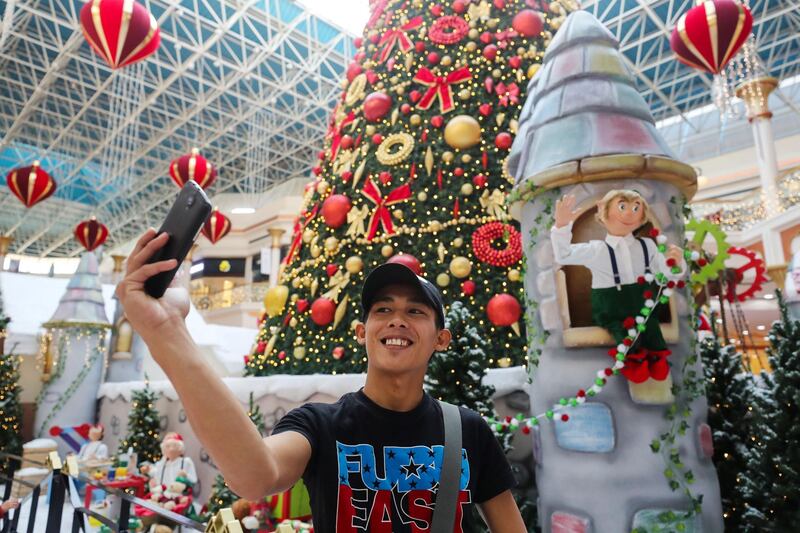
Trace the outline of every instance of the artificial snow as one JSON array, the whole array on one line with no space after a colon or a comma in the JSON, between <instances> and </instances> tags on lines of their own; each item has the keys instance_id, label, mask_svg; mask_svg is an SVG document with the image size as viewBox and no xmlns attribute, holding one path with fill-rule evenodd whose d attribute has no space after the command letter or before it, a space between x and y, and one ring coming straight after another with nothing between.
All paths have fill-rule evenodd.
<instances>
[{"instance_id":1,"label":"artificial snow","mask_svg":"<svg viewBox=\"0 0 800 533\"><path fill-rule=\"evenodd\" d=\"M57 447L57 443L55 440L46 438L38 438L23 444L23 449L27 450L46 449L53 449Z\"/></svg>"}]
</instances>

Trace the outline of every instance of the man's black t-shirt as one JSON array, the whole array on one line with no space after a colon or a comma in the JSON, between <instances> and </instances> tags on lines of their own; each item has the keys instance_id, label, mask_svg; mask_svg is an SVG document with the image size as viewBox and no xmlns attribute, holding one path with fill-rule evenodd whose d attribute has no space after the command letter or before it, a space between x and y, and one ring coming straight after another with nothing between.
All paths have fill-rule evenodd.
<instances>
[{"instance_id":1,"label":"man's black t-shirt","mask_svg":"<svg viewBox=\"0 0 800 533\"><path fill-rule=\"evenodd\" d=\"M310 494L314 525L316 533L420 533L429 531L443 456L443 425L440 405L427 394L413 411L403 412L387 410L374 403L361 391L346 394L335 404L310 403L289 412L274 428L273 434L294 430L305 436L311 445L312 454L303 478ZM472 515L467 508L471 504L485 502L515 485L513 474L500 446L487 424L476 412L460 408L462 423L462 472L455 531L460 532Z\"/></svg>"}]
</instances>

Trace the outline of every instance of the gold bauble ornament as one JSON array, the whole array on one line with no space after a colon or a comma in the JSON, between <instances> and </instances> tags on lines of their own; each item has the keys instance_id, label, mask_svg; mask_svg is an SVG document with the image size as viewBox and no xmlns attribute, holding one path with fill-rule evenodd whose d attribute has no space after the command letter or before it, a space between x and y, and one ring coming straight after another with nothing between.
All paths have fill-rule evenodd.
<instances>
[{"instance_id":1,"label":"gold bauble ornament","mask_svg":"<svg viewBox=\"0 0 800 533\"><path fill-rule=\"evenodd\" d=\"M489 19L486 23L487 27L494 29L498 24L498 19Z\"/></svg>"},{"instance_id":2,"label":"gold bauble ornament","mask_svg":"<svg viewBox=\"0 0 800 533\"><path fill-rule=\"evenodd\" d=\"M299 298L299 295L296 293L292 293L289 299L290 303L294 304Z\"/></svg>"},{"instance_id":3,"label":"gold bauble ornament","mask_svg":"<svg viewBox=\"0 0 800 533\"><path fill-rule=\"evenodd\" d=\"M315 244L310 247L310 251L312 258L318 258L322 253L322 248Z\"/></svg>"},{"instance_id":4,"label":"gold bauble ornament","mask_svg":"<svg viewBox=\"0 0 800 533\"><path fill-rule=\"evenodd\" d=\"M517 55L522 56L526 53L526 49L523 47L518 47L517 50Z\"/></svg>"},{"instance_id":5,"label":"gold bauble ornament","mask_svg":"<svg viewBox=\"0 0 800 533\"><path fill-rule=\"evenodd\" d=\"M307 244L311 242L311 241L315 235L315 234L314 230L310 229L305 229L302 235L302 241Z\"/></svg>"},{"instance_id":6,"label":"gold bauble ornament","mask_svg":"<svg viewBox=\"0 0 800 533\"><path fill-rule=\"evenodd\" d=\"M462 154L461 159L463 163L468 164L472 160L472 156L469 154Z\"/></svg>"},{"instance_id":7,"label":"gold bauble ornament","mask_svg":"<svg viewBox=\"0 0 800 533\"><path fill-rule=\"evenodd\" d=\"M345 269L351 274L355 274L359 272L363 269L364 264L362 259L358 256L350 256L345 262Z\"/></svg>"},{"instance_id":8,"label":"gold bauble ornament","mask_svg":"<svg viewBox=\"0 0 800 533\"><path fill-rule=\"evenodd\" d=\"M400 209L395 209L392 213L393 217L399 220L402 220L404 215L403 211Z\"/></svg>"},{"instance_id":9,"label":"gold bauble ornament","mask_svg":"<svg viewBox=\"0 0 800 533\"><path fill-rule=\"evenodd\" d=\"M335 252L339 245L339 238L332 236L326 239L324 243L325 250L328 252Z\"/></svg>"},{"instance_id":10,"label":"gold bauble ornament","mask_svg":"<svg viewBox=\"0 0 800 533\"><path fill-rule=\"evenodd\" d=\"M313 279L310 275L307 275L302 278L302 282L303 286L307 288L311 286Z\"/></svg>"},{"instance_id":11,"label":"gold bauble ornament","mask_svg":"<svg viewBox=\"0 0 800 533\"><path fill-rule=\"evenodd\" d=\"M480 32L477 29L473 28L471 29L470 29L468 33L468 37L473 40L478 38L480 36ZM476 43L471 43L474 44Z\"/></svg>"},{"instance_id":12,"label":"gold bauble ornament","mask_svg":"<svg viewBox=\"0 0 800 533\"><path fill-rule=\"evenodd\" d=\"M440 63L441 65L446 67L451 65L452 63L452 57L448 55L445 55L441 58Z\"/></svg>"},{"instance_id":13,"label":"gold bauble ornament","mask_svg":"<svg viewBox=\"0 0 800 533\"><path fill-rule=\"evenodd\" d=\"M474 41L470 41L466 43L465 47L468 52L473 52L477 49L477 45Z\"/></svg>"},{"instance_id":14,"label":"gold bauble ornament","mask_svg":"<svg viewBox=\"0 0 800 533\"><path fill-rule=\"evenodd\" d=\"M527 73L527 77L530 79L534 77L540 66L539 64L533 64L528 68Z\"/></svg>"},{"instance_id":15,"label":"gold bauble ornament","mask_svg":"<svg viewBox=\"0 0 800 533\"><path fill-rule=\"evenodd\" d=\"M492 72L492 76L497 79L499 79L502 75L502 71L499 69L494 69Z\"/></svg>"},{"instance_id":16,"label":"gold bauble ornament","mask_svg":"<svg viewBox=\"0 0 800 533\"><path fill-rule=\"evenodd\" d=\"M302 282L300 278L294 278L291 280L291 284L293 288L298 288L301 286Z\"/></svg>"},{"instance_id":17,"label":"gold bauble ornament","mask_svg":"<svg viewBox=\"0 0 800 533\"><path fill-rule=\"evenodd\" d=\"M453 148L460 149L466 149L478 144L481 140L481 134L480 125L476 119L468 115L459 115L452 118L445 127L444 136L446 143Z\"/></svg>"},{"instance_id":18,"label":"gold bauble ornament","mask_svg":"<svg viewBox=\"0 0 800 533\"><path fill-rule=\"evenodd\" d=\"M502 357L497 360L498 366L502 368L507 368L511 366L511 359L507 357Z\"/></svg>"},{"instance_id":19,"label":"gold bauble ornament","mask_svg":"<svg viewBox=\"0 0 800 533\"><path fill-rule=\"evenodd\" d=\"M521 272L517 269L510 269L508 272L507 276L510 281L515 282L519 281L521 277Z\"/></svg>"},{"instance_id":20,"label":"gold bauble ornament","mask_svg":"<svg viewBox=\"0 0 800 533\"><path fill-rule=\"evenodd\" d=\"M454 154L450 151L446 151L442 153L441 158L443 162L448 164L452 162L454 158Z\"/></svg>"},{"instance_id":21,"label":"gold bauble ornament","mask_svg":"<svg viewBox=\"0 0 800 533\"><path fill-rule=\"evenodd\" d=\"M446 287L450 282L450 276L445 273L441 273L437 275L436 280L437 284L442 287Z\"/></svg>"},{"instance_id":22,"label":"gold bauble ornament","mask_svg":"<svg viewBox=\"0 0 800 533\"><path fill-rule=\"evenodd\" d=\"M417 200L421 202L423 202L427 201L428 197L427 193L423 191L422 191L417 194Z\"/></svg>"},{"instance_id":23,"label":"gold bauble ornament","mask_svg":"<svg viewBox=\"0 0 800 533\"><path fill-rule=\"evenodd\" d=\"M474 192L474 188L472 184L470 183L464 183L461 187L461 194L466 195L470 195Z\"/></svg>"},{"instance_id":24,"label":"gold bauble ornament","mask_svg":"<svg viewBox=\"0 0 800 533\"><path fill-rule=\"evenodd\" d=\"M374 135L376 131L376 129L374 125L370 124L365 127L365 133L370 136Z\"/></svg>"},{"instance_id":25,"label":"gold bauble ornament","mask_svg":"<svg viewBox=\"0 0 800 533\"><path fill-rule=\"evenodd\" d=\"M417 114L414 114L409 117L409 121L411 125L415 126L419 126L421 123L421 116Z\"/></svg>"},{"instance_id":26,"label":"gold bauble ornament","mask_svg":"<svg viewBox=\"0 0 800 533\"><path fill-rule=\"evenodd\" d=\"M293 352L293 356L297 359L299 360L304 358L306 354L306 348L303 346L298 346L294 348Z\"/></svg>"},{"instance_id":27,"label":"gold bauble ornament","mask_svg":"<svg viewBox=\"0 0 800 533\"><path fill-rule=\"evenodd\" d=\"M298 321L296 317L292 317L289 322L290 327L292 328L296 328L298 324Z\"/></svg>"},{"instance_id":28,"label":"gold bauble ornament","mask_svg":"<svg viewBox=\"0 0 800 533\"><path fill-rule=\"evenodd\" d=\"M316 190L319 195L325 195L328 191L330 189L330 185L326 180L322 180L317 183Z\"/></svg>"},{"instance_id":29,"label":"gold bauble ornament","mask_svg":"<svg viewBox=\"0 0 800 533\"><path fill-rule=\"evenodd\" d=\"M471 96L471 94L470 90L465 88L466 89L461 89L458 93L458 97L462 100L469 100Z\"/></svg>"},{"instance_id":30,"label":"gold bauble ornament","mask_svg":"<svg viewBox=\"0 0 800 533\"><path fill-rule=\"evenodd\" d=\"M289 287L285 285L276 285L269 288L266 293L263 302L267 313L270 318L278 316L282 313L289 295Z\"/></svg>"},{"instance_id":31,"label":"gold bauble ornament","mask_svg":"<svg viewBox=\"0 0 800 533\"><path fill-rule=\"evenodd\" d=\"M433 232L437 232L441 231L442 227L442 223L437 220L433 220L428 223L428 225L429 229Z\"/></svg>"},{"instance_id":32,"label":"gold bauble ornament","mask_svg":"<svg viewBox=\"0 0 800 533\"><path fill-rule=\"evenodd\" d=\"M398 95L402 95L405 93L405 89L404 86L400 85L402 86L398 86L394 89L395 91Z\"/></svg>"},{"instance_id":33,"label":"gold bauble ornament","mask_svg":"<svg viewBox=\"0 0 800 533\"><path fill-rule=\"evenodd\" d=\"M468 277L471 271L472 263L467 258L462 256L458 256L451 260L449 267L450 272L457 278L462 279Z\"/></svg>"},{"instance_id":34,"label":"gold bauble ornament","mask_svg":"<svg viewBox=\"0 0 800 533\"><path fill-rule=\"evenodd\" d=\"M459 237L458 237L453 240L453 246L457 248L459 248L463 246L464 242L463 238Z\"/></svg>"},{"instance_id":35,"label":"gold bauble ornament","mask_svg":"<svg viewBox=\"0 0 800 533\"><path fill-rule=\"evenodd\" d=\"M382 256L387 258L392 256L394 254L394 250L392 246L388 244L386 244L381 248L381 252Z\"/></svg>"}]
</instances>

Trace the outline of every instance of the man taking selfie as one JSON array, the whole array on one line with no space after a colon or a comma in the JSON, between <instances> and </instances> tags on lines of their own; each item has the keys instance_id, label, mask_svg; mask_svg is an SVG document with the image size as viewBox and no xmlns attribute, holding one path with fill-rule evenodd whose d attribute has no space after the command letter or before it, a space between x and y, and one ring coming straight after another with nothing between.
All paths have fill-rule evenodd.
<instances>
[{"instance_id":1,"label":"man taking selfie","mask_svg":"<svg viewBox=\"0 0 800 533\"><path fill-rule=\"evenodd\" d=\"M307 404L286 414L269 437L262 439L231 391L202 359L183 322L189 308L188 294L182 289L171 289L159 300L144 293L144 283L150 276L176 268L175 259L147 264L147 260L168 241L165 234L157 237L152 228L141 237L129 258L126 275L116 290L127 316L173 384L182 401L193 430L221 470L233 492L253 501L289 488L302 477L310 492L315 531L322 533L345 532L428 532L437 519L437 496L446 488L439 485L444 465L446 471L442 406L423 391L423 381L432 352L446 349L452 336L445 326L442 296L434 285L401 264L383 264L370 273L362 288L363 322L356 327L357 341L367 349L368 365L366 384L360 391L346 394L335 404ZM471 518L470 505L476 504L492 532L522 533L526 529L509 488L514 486L514 478L500 446L485 421L476 413L459 407L461 434L460 468L454 468L455 522L445 530L461 532Z\"/></svg>"}]
</instances>

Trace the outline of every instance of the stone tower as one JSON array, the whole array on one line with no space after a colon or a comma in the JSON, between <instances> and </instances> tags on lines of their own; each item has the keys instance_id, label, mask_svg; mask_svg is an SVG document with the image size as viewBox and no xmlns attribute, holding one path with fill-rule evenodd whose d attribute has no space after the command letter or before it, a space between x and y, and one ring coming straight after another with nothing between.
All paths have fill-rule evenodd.
<instances>
[{"instance_id":1,"label":"stone tower","mask_svg":"<svg viewBox=\"0 0 800 533\"><path fill-rule=\"evenodd\" d=\"M107 318L98 269L98 260L94 252L85 252L82 256L78 269L71 279L52 318L42 326L45 330L41 354L43 377L46 381L38 398L34 430L37 437L47 437L52 426L69 427L95 421L96 397L106 364L106 336L110 325ZM63 454L69 451L64 444Z\"/></svg>"},{"instance_id":2,"label":"stone tower","mask_svg":"<svg viewBox=\"0 0 800 533\"><path fill-rule=\"evenodd\" d=\"M573 396L580 389L588 389L602 370L613 363L606 352L615 344L607 331L593 324L589 297L591 274L585 267L555 265L550 236L555 200L565 194L575 194L581 215L573 225L573 243L604 238L605 230L594 220L595 203L611 189L636 189L649 203L659 230L673 243L683 246L682 206L696 191L696 174L690 166L677 161L657 131L647 105L636 89L613 36L593 15L579 10L569 16L547 49L542 67L532 81L520 119L520 129L509 159L509 170L515 178L513 214L521 221L527 264L525 285L529 316L530 356L534 363L531 399L534 415L557 407L561 398ZM681 490L671 491L664 456L651 450L651 443L669 428L664 411L687 396L686 375L703 376L699 363L684 364L694 348L691 311L686 291L676 291L657 317L672 353L669 379L633 384L621 376L611 376L602 391L584 403L566 409L570 421L545 422L533 431L540 518L544 532L624 533L637 528L650 532L664 511L687 512L691 501ZM692 494L703 495L702 513L684 522L685 531L722 532L723 526L718 482L713 465L710 428L706 425L706 398L697 396L689 405L688 430L676 440L683 469L693 472ZM673 396L672 385L677 385L678 397ZM676 530L662 523L662 531Z\"/></svg>"}]
</instances>

